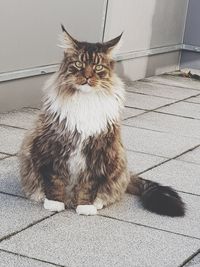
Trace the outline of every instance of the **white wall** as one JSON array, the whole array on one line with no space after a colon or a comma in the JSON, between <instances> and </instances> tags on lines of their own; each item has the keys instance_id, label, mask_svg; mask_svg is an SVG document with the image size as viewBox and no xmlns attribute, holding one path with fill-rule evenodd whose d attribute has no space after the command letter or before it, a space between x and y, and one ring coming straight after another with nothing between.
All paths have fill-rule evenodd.
<instances>
[{"instance_id":1,"label":"white wall","mask_svg":"<svg viewBox=\"0 0 200 267\"><path fill-rule=\"evenodd\" d=\"M0 0L0 73L10 71L58 63L62 54L61 49L57 47L58 41L58 36L61 32L60 23L63 23L68 31L78 38L85 39L93 42L101 40L103 28L103 15L104 1L94 0L86 0L82 1L78 0L19 0L15 1L11 0Z\"/></svg>"},{"instance_id":2,"label":"white wall","mask_svg":"<svg viewBox=\"0 0 200 267\"><path fill-rule=\"evenodd\" d=\"M124 78L132 80L140 79L144 77L174 70L179 68L180 49L183 39L186 16L187 10L188 0L128 0L124 1L118 0L108 0L108 6L107 17L105 30L104 41L124 31L123 38L123 45L118 53L120 53L119 58L124 60L118 64L118 69ZM165 54L161 52L165 50Z\"/></svg>"},{"instance_id":3,"label":"white wall","mask_svg":"<svg viewBox=\"0 0 200 267\"><path fill-rule=\"evenodd\" d=\"M121 52L126 52L144 50L157 47L174 45L182 43L187 7L187 0L124 0L126 1L118 0L109 0L106 25L105 39L107 39L118 34L122 31L124 31L123 39L124 41Z\"/></svg>"},{"instance_id":4,"label":"white wall","mask_svg":"<svg viewBox=\"0 0 200 267\"><path fill-rule=\"evenodd\" d=\"M62 50L56 46L58 43L58 34L61 32L59 23L63 23L68 31L74 36L81 40L85 40L93 42L105 40L105 41L118 35L124 30L123 43L118 55L117 72L126 79L131 80L139 79L148 76L174 70L179 68L179 64L180 48L182 43L185 23L188 0L86 0L82 1L78 0L20 0L16 1L10 0L0 0L0 81L6 81L1 83L0 88L0 110L13 109L24 106L31 105L32 89L37 86L34 92L38 92L38 87L45 78L45 74L43 77L34 75L39 75L43 72L49 73L55 71L62 55ZM22 88L19 92L21 98L19 102L14 98L9 97L11 92L11 87L15 88L15 95L17 95L17 90L19 84ZM37 105L37 94L35 93L34 96L33 106ZM19 82L16 78L24 79L24 82ZM38 104L41 98L38 94ZM9 106L5 104L9 101ZM34 76L35 78L28 78ZM36 81L38 77L39 82Z\"/></svg>"}]
</instances>

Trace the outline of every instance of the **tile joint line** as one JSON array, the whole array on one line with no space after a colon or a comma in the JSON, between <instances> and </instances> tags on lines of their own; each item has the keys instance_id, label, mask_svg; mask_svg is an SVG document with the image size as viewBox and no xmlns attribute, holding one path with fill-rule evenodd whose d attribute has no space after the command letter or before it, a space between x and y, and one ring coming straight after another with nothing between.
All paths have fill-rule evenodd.
<instances>
[{"instance_id":1,"label":"tile joint line","mask_svg":"<svg viewBox=\"0 0 200 267\"><path fill-rule=\"evenodd\" d=\"M36 258L21 254L22 253L18 253L11 251L0 248L0 251L11 254L25 258L31 259L45 263L51 264L55 266L61 267L65 267L64 265L60 265L55 263L43 260Z\"/></svg>"}]
</instances>

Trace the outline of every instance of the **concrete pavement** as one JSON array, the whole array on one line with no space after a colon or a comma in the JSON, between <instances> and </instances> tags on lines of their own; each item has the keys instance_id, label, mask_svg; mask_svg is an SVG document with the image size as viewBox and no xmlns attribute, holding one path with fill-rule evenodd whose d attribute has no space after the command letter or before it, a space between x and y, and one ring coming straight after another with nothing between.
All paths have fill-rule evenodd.
<instances>
[{"instance_id":1,"label":"concrete pavement","mask_svg":"<svg viewBox=\"0 0 200 267\"><path fill-rule=\"evenodd\" d=\"M145 178L160 182L165 185L173 186L181 195L187 206L186 216L182 218L170 218L153 214L142 209L136 197L127 194L121 202L102 210L97 216L91 217L78 216L75 212L67 210L58 214L44 210L41 204L32 202L24 197L20 186L18 160L16 155L26 130L31 127L38 112L38 109L25 108L21 110L0 115L0 247L0 267L11 267L90 266L116 266L157 267L200 266L200 109L200 81L169 75L161 75L135 82L129 82L127 86L127 99L123 117L123 139L128 155L128 162L130 170L134 170Z\"/></svg>"}]
</instances>

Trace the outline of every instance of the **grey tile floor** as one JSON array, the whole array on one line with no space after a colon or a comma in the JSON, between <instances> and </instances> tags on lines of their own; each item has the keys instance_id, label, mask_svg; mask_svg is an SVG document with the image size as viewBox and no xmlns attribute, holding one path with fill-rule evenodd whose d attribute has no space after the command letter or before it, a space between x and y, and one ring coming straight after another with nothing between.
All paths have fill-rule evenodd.
<instances>
[{"instance_id":1,"label":"grey tile floor","mask_svg":"<svg viewBox=\"0 0 200 267\"><path fill-rule=\"evenodd\" d=\"M13 112L0 114L0 230L0 266L12 267L53 266L102 266L171 267L186 266L184 267L200 266L200 100L200 82L171 75L161 75L128 84L126 106L124 110L122 132L124 144L127 150L129 169L141 174L145 178L154 180L166 185L170 185L177 189L188 207L185 218L170 218L153 214L142 209L136 196L126 195L121 202L103 210L95 217L78 216L72 211L67 210L58 214L44 210L41 204L35 203L26 199L21 190L19 179L19 166L17 156L20 144L27 129L31 128L39 110L27 108Z\"/></svg>"}]
</instances>

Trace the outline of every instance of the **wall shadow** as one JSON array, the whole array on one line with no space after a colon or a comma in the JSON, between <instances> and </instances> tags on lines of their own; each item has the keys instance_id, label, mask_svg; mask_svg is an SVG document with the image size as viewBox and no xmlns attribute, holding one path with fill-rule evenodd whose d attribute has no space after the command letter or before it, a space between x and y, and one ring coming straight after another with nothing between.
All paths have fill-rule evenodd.
<instances>
[{"instance_id":1,"label":"wall shadow","mask_svg":"<svg viewBox=\"0 0 200 267\"><path fill-rule=\"evenodd\" d=\"M169 43L162 43L161 38L159 38L159 35L164 34L162 35L167 34L168 36L170 30L168 25L166 24L165 26L165 22L164 18L169 15L172 22L174 21L175 24L176 22L177 12L180 12L181 9L178 9L178 6L174 4L174 10L173 8L169 8L169 2L171 1L165 0L166 1L156 0L154 10L154 14L152 20L151 33L151 37L149 45L149 49L165 46L175 45L178 43L171 43L171 40L169 40ZM172 52L168 52L170 53L159 54L151 56L148 56L148 61L146 67L146 77L152 76L157 74L158 70L160 70L160 72L165 72L165 71L170 65L171 63L171 67L175 65L175 58L173 61L173 57ZM177 54L177 59L178 59L180 55L178 56ZM179 63L180 62L177 62L177 67ZM173 23L170 27L173 27ZM165 13L167 12L168 14Z\"/></svg>"}]
</instances>

